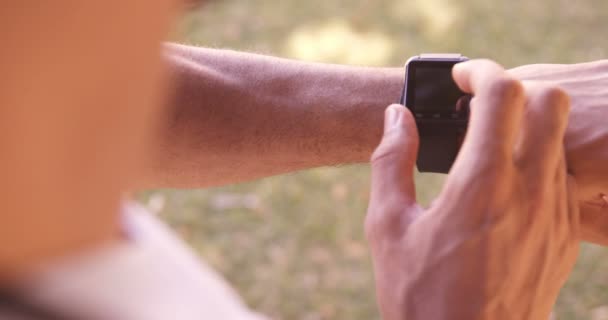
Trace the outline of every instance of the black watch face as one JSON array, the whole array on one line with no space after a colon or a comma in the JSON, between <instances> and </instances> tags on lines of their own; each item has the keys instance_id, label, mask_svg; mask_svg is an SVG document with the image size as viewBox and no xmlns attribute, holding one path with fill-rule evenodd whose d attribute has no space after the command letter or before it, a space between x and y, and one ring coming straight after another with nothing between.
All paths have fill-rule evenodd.
<instances>
[{"instance_id":1,"label":"black watch face","mask_svg":"<svg viewBox=\"0 0 608 320\"><path fill-rule=\"evenodd\" d=\"M452 77L452 69L455 64L462 61L445 61L413 60L408 64L407 75L406 98L405 105L411 109L415 117L419 119L467 120L469 113L469 105L471 96L461 91L455 83Z\"/></svg>"}]
</instances>

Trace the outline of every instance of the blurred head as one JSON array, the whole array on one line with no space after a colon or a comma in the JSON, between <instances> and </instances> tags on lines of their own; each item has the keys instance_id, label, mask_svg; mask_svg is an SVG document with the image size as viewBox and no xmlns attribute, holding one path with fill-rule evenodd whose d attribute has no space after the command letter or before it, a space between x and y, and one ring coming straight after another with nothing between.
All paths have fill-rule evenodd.
<instances>
[{"instance_id":1,"label":"blurred head","mask_svg":"<svg viewBox=\"0 0 608 320\"><path fill-rule=\"evenodd\" d=\"M133 188L141 173L167 88L166 77L161 55L161 44L171 30L171 26L183 3L179 0L128 0L85 1L57 0L53 1L19 1L0 10L0 35L4 48L0 53L0 125L3 131L0 146L3 155L0 159L0 195L0 241L6 245L0 246L0 276L17 270L22 271L25 265L113 239L118 233L119 202L125 190Z\"/></svg>"}]
</instances>

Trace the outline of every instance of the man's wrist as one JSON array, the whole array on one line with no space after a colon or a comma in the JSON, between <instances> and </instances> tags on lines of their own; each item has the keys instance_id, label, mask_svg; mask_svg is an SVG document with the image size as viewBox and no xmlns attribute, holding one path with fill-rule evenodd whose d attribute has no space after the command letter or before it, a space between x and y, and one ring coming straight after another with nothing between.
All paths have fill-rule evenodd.
<instances>
[{"instance_id":1,"label":"man's wrist","mask_svg":"<svg viewBox=\"0 0 608 320\"><path fill-rule=\"evenodd\" d=\"M398 103L405 82L403 68L368 68L362 76L365 85L365 90L361 90L360 95L355 104L360 103L359 107L366 111L358 113L363 117L356 122L349 123L351 127L347 129L359 134L356 135L357 140L353 162L368 162L371 154L382 137L384 111L391 104Z\"/></svg>"}]
</instances>

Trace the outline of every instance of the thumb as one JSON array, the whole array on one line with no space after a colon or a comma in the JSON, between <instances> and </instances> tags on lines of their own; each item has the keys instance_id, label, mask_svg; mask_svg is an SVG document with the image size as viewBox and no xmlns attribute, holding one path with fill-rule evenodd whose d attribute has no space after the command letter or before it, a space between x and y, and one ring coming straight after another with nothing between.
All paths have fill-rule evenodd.
<instances>
[{"instance_id":1,"label":"thumb","mask_svg":"<svg viewBox=\"0 0 608 320\"><path fill-rule=\"evenodd\" d=\"M416 202L414 179L414 168L417 156L419 140L416 124L412 115L408 109L401 105L391 105L386 110L385 114L384 135L379 146L375 151L371 159L372 173L370 208L377 204L382 208L397 208L396 214L401 214L408 208L412 208ZM383 212L379 214L392 214L389 212Z\"/></svg>"}]
</instances>

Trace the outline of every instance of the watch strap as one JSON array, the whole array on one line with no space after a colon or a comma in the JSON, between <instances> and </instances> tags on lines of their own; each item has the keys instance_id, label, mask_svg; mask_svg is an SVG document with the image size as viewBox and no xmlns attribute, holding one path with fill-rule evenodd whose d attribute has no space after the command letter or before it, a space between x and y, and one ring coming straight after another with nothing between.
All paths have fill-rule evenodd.
<instances>
[{"instance_id":1,"label":"watch strap","mask_svg":"<svg viewBox=\"0 0 608 320\"><path fill-rule=\"evenodd\" d=\"M424 125L418 124L420 140L417 162L417 167L420 172L441 173L447 174L450 170L458 154L463 136L466 129L464 126L460 127L451 126L447 127L445 126L437 127L433 126L429 127Z\"/></svg>"}]
</instances>

